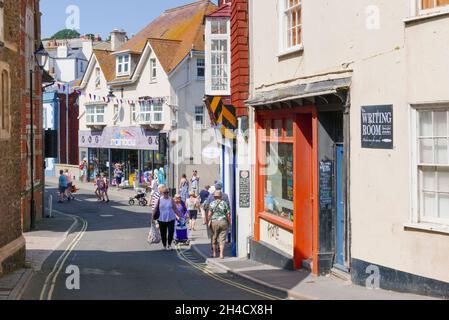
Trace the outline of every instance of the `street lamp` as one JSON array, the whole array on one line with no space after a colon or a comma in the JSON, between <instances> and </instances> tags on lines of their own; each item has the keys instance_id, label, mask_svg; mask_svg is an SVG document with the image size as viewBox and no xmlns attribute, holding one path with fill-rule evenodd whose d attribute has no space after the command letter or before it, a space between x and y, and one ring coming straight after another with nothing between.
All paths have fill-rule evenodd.
<instances>
[{"instance_id":1,"label":"street lamp","mask_svg":"<svg viewBox=\"0 0 449 320\"><path fill-rule=\"evenodd\" d=\"M30 148L31 158L30 162L31 186L31 192L30 215L30 228L31 230L35 228L35 207L34 184L34 125L33 102L33 73L35 72L31 66L30 71ZM38 49L34 52L34 56L39 67L39 71L43 71L43 69L47 62L49 55L46 51L42 43L41 43Z\"/></svg>"}]
</instances>

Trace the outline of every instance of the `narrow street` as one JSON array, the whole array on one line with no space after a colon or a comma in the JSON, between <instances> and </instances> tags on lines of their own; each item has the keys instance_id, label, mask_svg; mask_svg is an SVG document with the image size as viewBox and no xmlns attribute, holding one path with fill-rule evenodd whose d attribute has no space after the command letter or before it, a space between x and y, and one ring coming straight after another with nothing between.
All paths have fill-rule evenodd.
<instances>
[{"instance_id":1,"label":"narrow street","mask_svg":"<svg viewBox=\"0 0 449 320\"><path fill-rule=\"evenodd\" d=\"M76 228L59 248L44 263L41 270L35 274L22 295L22 299L42 300L84 300L88 299L99 300L108 299L133 300L215 300L234 299L267 300L281 298L263 288L206 266L204 260L195 255L187 246L170 252L162 250L161 245L150 245L147 240L149 216L147 207L129 206L125 197L111 200L110 204L98 203L93 195L80 191L77 195L77 199L70 203L56 204L56 188L50 187L47 191L55 197L53 206L55 211L71 215L79 221ZM66 280L71 275L65 273L68 266L78 267L80 271L80 290L69 290L66 286Z\"/></svg>"}]
</instances>

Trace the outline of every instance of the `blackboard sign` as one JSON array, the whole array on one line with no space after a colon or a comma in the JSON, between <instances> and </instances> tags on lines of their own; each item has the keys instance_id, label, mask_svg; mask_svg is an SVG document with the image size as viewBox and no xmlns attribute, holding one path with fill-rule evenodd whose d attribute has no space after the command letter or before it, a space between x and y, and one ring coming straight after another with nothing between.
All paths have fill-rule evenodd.
<instances>
[{"instance_id":1,"label":"blackboard sign","mask_svg":"<svg viewBox=\"0 0 449 320\"><path fill-rule=\"evenodd\" d=\"M381 149L393 149L393 105L380 105L378 106L368 106L362 107L361 122L361 126L362 133L361 137L362 141L362 148Z\"/></svg>"},{"instance_id":2,"label":"blackboard sign","mask_svg":"<svg viewBox=\"0 0 449 320\"><path fill-rule=\"evenodd\" d=\"M329 160L325 160L320 162L319 169L319 194L320 196L319 201L321 210L331 210L333 203L333 162Z\"/></svg>"},{"instance_id":3,"label":"blackboard sign","mask_svg":"<svg viewBox=\"0 0 449 320\"><path fill-rule=\"evenodd\" d=\"M250 208L250 171L240 171L240 176L239 174L240 179L239 184L239 207L242 208Z\"/></svg>"}]
</instances>

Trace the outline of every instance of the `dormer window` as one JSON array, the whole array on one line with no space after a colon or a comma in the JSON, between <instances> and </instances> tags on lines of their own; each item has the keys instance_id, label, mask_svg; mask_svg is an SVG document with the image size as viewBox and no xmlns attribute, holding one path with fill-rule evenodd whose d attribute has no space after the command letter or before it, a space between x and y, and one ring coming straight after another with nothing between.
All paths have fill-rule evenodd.
<instances>
[{"instance_id":1,"label":"dormer window","mask_svg":"<svg viewBox=\"0 0 449 320\"><path fill-rule=\"evenodd\" d=\"M117 57L117 75L120 76L125 76L130 74L130 55L128 54L126 55L121 55Z\"/></svg>"}]
</instances>

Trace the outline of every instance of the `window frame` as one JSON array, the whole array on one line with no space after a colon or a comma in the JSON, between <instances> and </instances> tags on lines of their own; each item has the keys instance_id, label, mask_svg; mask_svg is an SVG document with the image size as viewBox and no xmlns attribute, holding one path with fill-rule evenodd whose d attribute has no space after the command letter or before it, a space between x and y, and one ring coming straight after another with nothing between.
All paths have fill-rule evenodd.
<instances>
[{"instance_id":1,"label":"window frame","mask_svg":"<svg viewBox=\"0 0 449 320\"><path fill-rule=\"evenodd\" d=\"M211 30L212 26L212 21L218 18L207 18L206 24L206 44L205 67L205 74L206 90L207 94L214 95L218 95L225 96L230 95L231 89L231 31L230 27L231 23L229 18L219 18L220 19L226 22L227 33L223 34L212 34ZM227 46L227 50L226 54L227 58L227 64L224 69L227 75L226 79L227 83L225 90L215 90L213 87L212 75L213 65L213 57L216 51L212 52L212 43L217 40L222 41L226 41ZM224 51L217 51L220 52Z\"/></svg>"},{"instance_id":2,"label":"window frame","mask_svg":"<svg viewBox=\"0 0 449 320\"><path fill-rule=\"evenodd\" d=\"M117 56L116 61L117 66L116 69L117 76L126 76L130 75L131 65L131 59L130 54L122 54ZM126 72L125 70L125 66L126 66L128 70Z\"/></svg>"},{"instance_id":3,"label":"window frame","mask_svg":"<svg viewBox=\"0 0 449 320\"><path fill-rule=\"evenodd\" d=\"M151 58L150 61L150 83L157 83L158 79L157 73L157 62L156 58Z\"/></svg>"},{"instance_id":4,"label":"window frame","mask_svg":"<svg viewBox=\"0 0 449 320\"><path fill-rule=\"evenodd\" d=\"M106 125L106 109L107 105L105 104L88 104L90 105L86 105L86 126L102 125ZM98 108L103 108L103 112L99 112ZM99 121L99 117L103 117L103 121ZM90 112L90 109L93 109L94 112ZM91 119L95 119L93 121L89 120Z\"/></svg>"},{"instance_id":5,"label":"window frame","mask_svg":"<svg viewBox=\"0 0 449 320\"><path fill-rule=\"evenodd\" d=\"M197 105L195 106L194 119L194 129L199 130L201 130L205 128L205 109L204 105ZM200 107L202 111L200 114L198 111ZM197 117L201 117L201 121L199 123L198 120L199 118Z\"/></svg>"},{"instance_id":6,"label":"window frame","mask_svg":"<svg viewBox=\"0 0 449 320\"><path fill-rule=\"evenodd\" d=\"M410 109L411 147L411 204L412 202L410 219L409 223L404 224L406 228L421 229L440 232L449 233L449 219L440 218L426 217L422 211L421 173L423 168L441 168L449 169L449 103L442 103L440 104L419 104L411 105ZM447 156L448 164L426 163L421 163L420 144L420 139L426 139L420 135L420 113L426 111L436 112L441 111L445 111L448 118L446 123L448 132L447 133L448 137L444 137L448 140ZM438 206L438 199L436 195L435 200L435 205ZM432 139L439 139L433 132ZM439 194L438 189L431 193ZM434 158L435 152L433 146L432 151ZM432 131L433 129L433 120L432 122ZM436 169L436 173L439 171Z\"/></svg>"},{"instance_id":7,"label":"window frame","mask_svg":"<svg viewBox=\"0 0 449 320\"><path fill-rule=\"evenodd\" d=\"M279 3L278 10L279 10L278 15L279 35L278 33L279 38L278 51L278 56L282 56L290 54L296 52L302 51L304 47L303 42L303 22L302 17L303 5L302 0L298 0L299 4L287 9L286 6L286 0L278 0L278 5ZM300 31L299 33L300 43L294 46L288 47L286 38L287 28L287 12L296 9L298 7L301 12L299 19L299 25Z\"/></svg>"},{"instance_id":8,"label":"window frame","mask_svg":"<svg viewBox=\"0 0 449 320\"><path fill-rule=\"evenodd\" d=\"M443 12L449 12L449 4L441 5L440 6L436 5L434 7L426 9L423 8L423 0L413 0L415 3L417 10L417 14L420 15L430 14L434 13ZM438 0L432 0L436 2Z\"/></svg>"},{"instance_id":9,"label":"window frame","mask_svg":"<svg viewBox=\"0 0 449 320\"><path fill-rule=\"evenodd\" d=\"M206 72L206 59L204 58L197 58L196 61L197 79L202 80L206 79L205 78ZM199 73L199 71L202 70L203 75L201 77ZM200 61L202 61L202 64L200 64Z\"/></svg>"}]
</instances>

